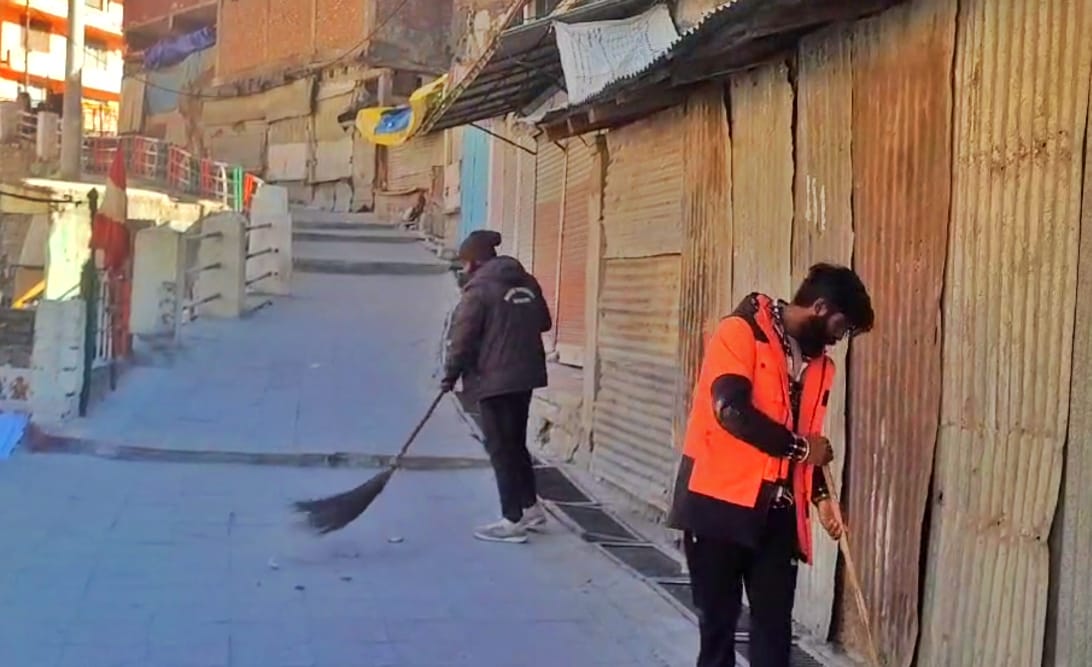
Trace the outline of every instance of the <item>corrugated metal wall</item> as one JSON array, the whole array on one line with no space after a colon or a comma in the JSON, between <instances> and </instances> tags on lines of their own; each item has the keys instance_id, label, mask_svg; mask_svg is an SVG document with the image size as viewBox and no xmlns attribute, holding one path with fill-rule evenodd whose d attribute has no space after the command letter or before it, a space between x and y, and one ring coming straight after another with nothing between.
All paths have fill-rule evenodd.
<instances>
[{"instance_id":1,"label":"corrugated metal wall","mask_svg":"<svg viewBox=\"0 0 1092 667\"><path fill-rule=\"evenodd\" d=\"M791 243L793 212L793 137L792 133L794 94L788 79L787 66L778 63L733 76L730 81L732 128L732 175L735 255L733 263L732 291L733 301L737 302L750 292L759 291L777 298L787 298L791 291Z\"/></svg>"},{"instance_id":2,"label":"corrugated metal wall","mask_svg":"<svg viewBox=\"0 0 1092 667\"><path fill-rule=\"evenodd\" d=\"M1092 664L1092 587L1088 583L1087 569L1092 560L1092 394L1083 389L1083 380L1092 376L1092 199L1088 198L1092 190L1092 149L1086 140L1084 194L1080 231L1077 293L1072 375L1076 389L1070 395L1070 416L1063 477L1058 509L1050 540L1051 562L1045 657L1044 664L1059 667L1083 667Z\"/></svg>"},{"instance_id":3,"label":"corrugated metal wall","mask_svg":"<svg viewBox=\"0 0 1092 667\"><path fill-rule=\"evenodd\" d=\"M558 307L556 320L558 350L563 363L583 365L583 350L585 342L585 303L589 222L589 199L591 188L592 151L594 147L594 137L576 137L569 141L566 154L567 161L560 255Z\"/></svg>"},{"instance_id":4,"label":"corrugated metal wall","mask_svg":"<svg viewBox=\"0 0 1092 667\"><path fill-rule=\"evenodd\" d=\"M731 196L731 144L724 88L719 84L712 84L690 97L687 103L684 130L684 194L682 202L683 245L681 260L681 290L678 364L679 377L675 395L675 445L680 451L690 408L692 391L700 366L706 340L717 322L731 310L731 291L733 228Z\"/></svg>"},{"instance_id":5,"label":"corrugated metal wall","mask_svg":"<svg viewBox=\"0 0 1092 667\"><path fill-rule=\"evenodd\" d=\"M1068 420L1084 146L1092 55L1092 4L1086 0L1041 0L1035 3L964 0L960 3L954 88L962 93L956 97L950 259L944 301L944 382L920 655L921 665L1034 667L1042 663L1049 569L1048 540L1058 495Z\"/></svg>"},{"instance_id":6,"label":"corrugated metal wall","mask_svg":"<svg viewBox=\"0 0 1092 667\"><path fill-rule=\"evenodd\" d=\"M473 231L486 228L488 214L489 156L490 138L485 132L473 127L467 127L463 130L460 175L460 216L457 243L461 242Z\"/></svg>"},{"instance_id":7,"label":"corrugated metal wall","mask_svg":"<svg viewBox=\"0 0 1092 667\"><path fill-rule=\"evenodd\" d=\"M854 266L872 293L877 329L852 344L850 359L847 520L853 528L855 556L879 649L889 666L904 667L911 663L918 635L919 579L923 523L936 439L940 393L940 299L944 278L950 193L951 65L953 54L955 0L921 0L903 5L855 26L853 149ZM863 653L861 624L851 595L845 595L841 607L845 619L840 636L845 643Z\"/></svg>"},{"instance_id":8,"label":"corrugated metal wall","mask_svg":"<svg viewBox=\"0 0 1092 667\"><path fill-rule=\"evenodd\" d=\"M679 108L609 132L607 138L609 160L606 170L602 226L606 238L599 297L597 344L598 390L594 403L592 472L652 506L666 511L677 457L673 443L675 399L671 388L676 387L681 268L683 175L683 136L680 123L684 110Z\"/></svg>"},{"instance_id":9,"label":"corrugated metal wall","mask_svg":"<svg viewBox=\"0 0 1092 667\"><path fill-rule=\"evenodd\" d=\"M537 155L526 151L518 151L516 176L517 184L516 218L517 218L516 239L516 257L529 269L533 267L536 188L536 169ZM528 137L522 136L516 140L523 146L533 151L537 151L536 141Z\"/></svg>"},{"instance_id":10,"label":"corrugated metal wall","mask_svg":"<svg viewBox=\"0 0 1092 667\"><path fill-rule=\"evenodd\" d=\"M557 286L560 244L559 238L565 165L565 151L555 143L543 140L538 145L536 176L536 198L535 203L533 272L541 285L545 299L549 305L556 325L557 303ZM555 339L554 334L546 337L552 343Z\"/></svg>"},{"instance_id":11,"label":"corrugated metal wall","mask_svg":"<svg viewBox=\"0 0 1092 667\"><path fill-rule=\"evenodd\" d=\"M853 75L851 31L843 26L805 38L798 49L797 114L795 143L796 159L794 186L795 211L792 236L792 282L795 287L804 279L810 266L818 262L832 262L851 266L853 241L852 192L853 177L852 156ZM799 569L795 609L795 619L817 636L826 637L830 629L835 596L835 574L838 558L837 543L827 539L813 512L814 560L812 566ZM825 432L834 446L836 455L831 467L836 485L841 482L846 445L846 345L839 345L829 350L837 369L828 407Z\"/></svg>"},{"instance_id":12,"label":"corrugated metal wall","mask_svg":"<svg viewBox=\"0 0 1092 667\"><path fill-rule=\"evenodd\" d=\"M677 107L611 132L608 136L609 164L607 200L603 206L614 211L627 210L630 216L614 215L604 219L605 252L608 257L639 257L681 252L682 235L680 213L683 169L681 129L684 109Z\"/></svg>"},{"instance_id":13,"label":"corrugated metal wall","mask_svg":"<svg viewBox=\"0 0 1092 667\"><path fill-rule=\"evenodd\" d=\"M490 137L489 187L488 194L489 201L487 228L501 232L503 242L497 252L511 255L515 254L516 230L515 210L517 193L516 188L516 149L507 142ZM511 133L505 122L498 120L492 123L489 129L498 135L511 139Z\"/></svg>"},{"instance_id":14,"label":"corrugated metal wall","mask_svg":"<svg viewBox=\"0 0 1092 667\"><path fill-rule=\"evenodd\" d=\"M677 457L673 444L674 396L667 388L675 387L677 376L678 321L681 260L678 254L636 258L611 258L604 261L599 306L598 350L599 390L595 401L592 469L594 473L652 506L666 511Z\"/></svg>"}]
</instances>

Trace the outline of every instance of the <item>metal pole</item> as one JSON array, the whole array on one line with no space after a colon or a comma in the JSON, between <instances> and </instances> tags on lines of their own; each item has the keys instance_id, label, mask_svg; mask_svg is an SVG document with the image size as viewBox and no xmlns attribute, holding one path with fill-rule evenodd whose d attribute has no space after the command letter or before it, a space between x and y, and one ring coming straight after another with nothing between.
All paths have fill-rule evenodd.
<instances>
[{"instance_id":1,"label":"metal pole","mask_svg":"<svg viewBox=\"0 0 1092 667\"><path fill-rule=\"evenodd\" d=\"M81 158L83 138L82 115L82 76L84 64L84 14L85 0L68 0L68 22L66 74L62 122L61 177L68 180L78 180L81 173Z\"/></svg>"},{"instance_id":2,"label":"metal pole","mask_svg":"<svg viewBox=\"0 0 1092 667\"><path fill-rule=\"evenodd\" d=\"M23 90L29 96L30 81L29 66L30 40L31 19L30 0L25 0L24 41L23 45L24 51L24 71Z\"/></svg>"}]
</instances>

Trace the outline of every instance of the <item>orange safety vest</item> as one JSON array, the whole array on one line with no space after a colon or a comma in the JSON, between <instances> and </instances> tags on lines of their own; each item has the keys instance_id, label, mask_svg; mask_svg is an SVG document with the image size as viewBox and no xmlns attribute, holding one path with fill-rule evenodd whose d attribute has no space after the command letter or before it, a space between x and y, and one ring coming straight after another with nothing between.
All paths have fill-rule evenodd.
<instances>
[{"instance_id":1,"label":"orange safety vest","mask_svg":"<svg viewBox=\"0 0 1092 667\"><path fill-rule=\"evenodd\" d=\"M752 403L759 411L802 436L821 433L835 370L834 363L826 356L811 361L805 368L798 424L794 424L789 389L788 361L773 324L772 301L764 295L758 295L758 310L752 322L736 314L723 319L708 342L699 376L694 390L684 445L684 455L693 461L686 487L689 492L746 508L755 508L763 482L782 482L788 479L790 459L772 456L728 433L717 420L711 386L718 377L728 374L745 377L752 382ZM808 509L812 494L813 466L799 462L793 468L792 485L796 510L798 543L805 562L811 562L812 548ZM765 342L757 336L757 332L764 334Z\"/></svg>"}]
</instances>

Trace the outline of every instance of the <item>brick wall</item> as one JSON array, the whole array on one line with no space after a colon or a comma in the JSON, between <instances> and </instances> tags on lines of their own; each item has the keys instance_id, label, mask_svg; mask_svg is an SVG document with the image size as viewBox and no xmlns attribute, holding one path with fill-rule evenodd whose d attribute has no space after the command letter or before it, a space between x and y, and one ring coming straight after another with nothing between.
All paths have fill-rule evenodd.
<instances>
[{"instance_id":1,"label":"brick wall","mask_svg":"<svg viewBox=\"0 0 1092 667\"><path fill-rule=\"evenodd\" d=\"M298 65L331 59L361 44L365 34L365 5L375 0L224 0L218 33L220 45L217 75L223 79L272 69L279 65Z\"/></svg>"},{"instance_id":2,"label":"brick wall","mask_svg":"<svg viewBox=\"0 0 1092 667\"><path fill-rule=\"evenodd\" d=\"M319 54L327 54L333 50L336 55L360 45L366 34L366 3L359 0L316 0L317 5L318 27L316 35L316 49Z\"/></svg>"},{"instance_id":3,"label":"brick wall","mask_svg":"<svg viewBox=\"0 0 1092 667\"><path fill-rule=\"evenodd\" d=\"M217 53L217 75L221 77L252 70L260 66L265 60L267 37L266 25L268 21L270 0L224 0L221 7L220 22L217 29L218 46Z\"/></svg>"},{"instance_id":4,"label":"brick wall","mask_svg":"<svg viewBox=\"0 0 1092 667\"><path fill-rule=\"evenodd\" d=\"M223 0L218 32L220 45L217 76L224 81L251 74L268 73L280 66L292 66L332 60L364 44L367 37L374 36L367 50L369 63L378 66L406 66L439 72L446 70L450 60L450 43L453 19L452 0L410 0L404 5L401 0Z\"/></svg>"}]
</instances>

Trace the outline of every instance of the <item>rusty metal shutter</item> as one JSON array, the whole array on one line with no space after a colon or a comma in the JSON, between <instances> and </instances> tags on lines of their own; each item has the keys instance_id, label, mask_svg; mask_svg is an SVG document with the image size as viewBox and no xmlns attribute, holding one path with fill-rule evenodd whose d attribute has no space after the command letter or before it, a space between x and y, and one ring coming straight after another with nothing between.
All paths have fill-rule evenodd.
<instances>
[{"instance_id":1,"label":"rusty metal shutter","mask_svg":"<svg viewBox=\"0 0 1092 667\"><path fill-rule=\"evenodd\" d=\"M677 385L682 232L681 228L683 184L681 109L673 109L607 134L608 155L603 210L605 245L598 309L597 363L599 375L593 422L594 443L592 472L651 506L667 511L676 455L673 443L674 389Z\"/></svg>"},{"instance_id":2,"label":"rusty metal shutter","mask_svg":"<svg viewBox=\"0 0 1092 667\"><path fill-rule=\"evenodd\" d=\"M543 293L556 323L557 315L557 288L560 224L565 158L565 152L553 142L539 141L536 171L535 215L533 233L534 245L533 272L542 287ZM547 339L551 343L554 339L551 334Z\"/></svg>"},{"instance_id":3,"label":"rusty metal shutter","mask_svg":"<svg viewBox=\"0 0 1092 667\"><path fill-rule=\"evenodd\" d=\"M562 363L582 366L585 341L587 254L588 250L589 198L592 179L592 173L594 138L576 138L569 141L566 153L565 187L559 263L557 325L557 347Z\"/></svg>"},{"instance_id":4,"label":"rusty metal shutter","mask_svg":"<svg viewBox=\"0 0 1092 667\"><path fill-rule=\"evenodd\" d=\"M516 177L517 186L516 215L516 257L528 268L533 267L536 193L536 167L537 155L522 150L518 151ZM522 137L517 140L521 145L533 151L537 148L533 139Z\"/></svg>"},{"instance_id":5,"label":"rusty metal shutter","mask_svg":"<svg viewBox=\"0 0 1092 667\"><path fill-rule=\"evenodd\" d=\"M387 166L387 191L391 193L401 193L419 189L427 191L431 189L433 180L432 167L441 165L443 156L442 133L435 133L417 137L402 145L390 147L388 151Z\"/></svg>"}]
</instances>

